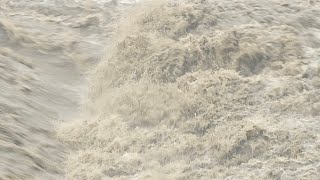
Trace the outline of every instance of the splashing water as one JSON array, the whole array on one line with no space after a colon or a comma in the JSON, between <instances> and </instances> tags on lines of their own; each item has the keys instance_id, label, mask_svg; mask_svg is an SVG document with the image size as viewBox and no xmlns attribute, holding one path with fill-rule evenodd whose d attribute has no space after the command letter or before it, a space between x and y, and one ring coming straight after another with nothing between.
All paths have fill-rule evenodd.
<instances>
[{"instance_id":1,"label":"splashing water","mask_svg":"<svg viewBox=\"0 0 320 180\"><path fill-rule=\"evenodd\" d=\"M65 149L58 162L54 156L47 166L42 166L45 155L40 156L34 151L40 162L35 166L51 175L56 174L71 179L289 179L317 179L320 175L320 120L320 65L320 1L290 1L222 0L148 1L63 1L52 3L17 3L13 5L8 1L4 9L15 9L19 16L1 15L0 37L9 38L12 45L1 39L0 43L9 46L0 50L23 66L37 66L37 62L45 64L39 68L53 68L47 65L49 59L68 74L55 73L44 77L45 81L54 80L61 83L66 80L70 86L64 85L66 94L54 89L54 94L63 94L49 99L69 99L61 109L61 104L48 105L48 109L55 109L63 121L56 130L58 138L63 142L56 150ZM23 23L22 18L27 19L32 14L37 22L30 31L30 23ZM25 48L26 54L15 53L13 47L17 44ZM63 164L61 169L50 169L53 162ZM33 63L21 57L44 59ZM84 100L79 102L79 97L71 93L84 94ZM27 6L30 11L21 13L22 6ZM81 112L73 110L81 105ZM33 52L42 51L41 57ZM55 57L62 59L59 65ZM31 69L28 74L36 76ZM41 26L40 22L50 26ZM66 66L67 62L75 66ZM7 172L18 172L13 169ZM56 140L50 137L48 141ZM22 173L21 177L28 177Z\"/></svg>"}]
</instances>

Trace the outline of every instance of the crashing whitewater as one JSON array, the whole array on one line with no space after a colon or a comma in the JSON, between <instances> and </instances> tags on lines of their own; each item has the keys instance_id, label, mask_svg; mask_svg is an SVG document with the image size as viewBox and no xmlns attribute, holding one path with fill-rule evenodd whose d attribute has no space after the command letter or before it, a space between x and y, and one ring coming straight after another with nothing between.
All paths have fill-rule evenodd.
<instances>
[{"instance_id":1,"label":"crashing whitewater","mask_svg":"<svg viewBox=\"0 0 320 180\"><path fill-rule=\"evenodd\" d=\"M188 0L190 1L148 2L138 8L120 23L118 40L101 61L90 77L90 90L83 117L69 123L62 124L58 132L62 141L74 148L74 152L66 160L67 177L71 179L98 179L102 178L123 179L315 179L320 176L320 120L320 77L320 1L251 1Z\"/></svg>"},{"instance_id":2,"label":"crashing whitewater","mask_svg":"<svg viewBox=\"0 0 320 180\"><path fill-rule=\"evenodd\" d=\"M0 8L0 179L187 179L319 179L320 171L320 0L156 0L27 0L1 0Z\"/></svg>"}]
</instances>

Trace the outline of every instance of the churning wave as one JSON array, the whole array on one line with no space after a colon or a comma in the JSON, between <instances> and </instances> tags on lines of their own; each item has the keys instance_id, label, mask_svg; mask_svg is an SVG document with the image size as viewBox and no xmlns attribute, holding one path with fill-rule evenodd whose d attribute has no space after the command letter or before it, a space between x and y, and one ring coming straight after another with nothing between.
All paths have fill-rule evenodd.
<instances>
[{"instance_id":1,"label":"churning wave","mask_svg":"<svg viewBox=\"0 0 320 180\"><path fill-rule=\"evenodd\" d=\"M120 23L118 40L112 48L108 48L105 56L90 76L88 102L84 107L84 117L61 125L58 134L62 141L74 148L66 161L66 176L71 179L99 179L103 178L122 179L276 179L284 178L315 179L319 176L319 152L320 72L319 60L320 50L320 1L278 1L234 0L230 1L210 0L189 0L187 1L152 1L142 2Z\"/></svg>"}]
</instances>

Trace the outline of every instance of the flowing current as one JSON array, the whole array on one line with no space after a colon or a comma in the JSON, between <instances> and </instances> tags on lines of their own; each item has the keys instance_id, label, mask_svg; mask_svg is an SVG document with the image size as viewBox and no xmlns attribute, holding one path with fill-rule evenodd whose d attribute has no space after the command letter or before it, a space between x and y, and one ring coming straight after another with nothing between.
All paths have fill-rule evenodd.
<instances>
[{"instance_id":1,"label":"flowing current","mask_svg":"<svg viewBox=\"0 0 320 180\"><path fill-rule=\"evenodd\" d=\"M181 180L192 179L318 179L320 174L320 0L139 0L112 0L0 0L0 179L177 179Z\"/></svg>"}]
</instances>

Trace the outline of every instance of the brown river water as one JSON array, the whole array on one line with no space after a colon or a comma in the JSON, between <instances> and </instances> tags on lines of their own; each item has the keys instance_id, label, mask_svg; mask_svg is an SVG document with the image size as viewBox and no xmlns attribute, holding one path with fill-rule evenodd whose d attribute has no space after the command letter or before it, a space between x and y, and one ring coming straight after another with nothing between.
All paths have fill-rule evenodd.
<instances>
[{"instance_id":1,"label":"brown river water","mask_svg":"<svg viewBox=\"0 0 320 180\"><path fill-rule=\"evenodd\" d=\"M0 0L0 179L95 179L183 179L272 179L276 180L319 179L320 175L320 0L162 0L119 1L97 0Z\"/></svg>"}]
</instances>

